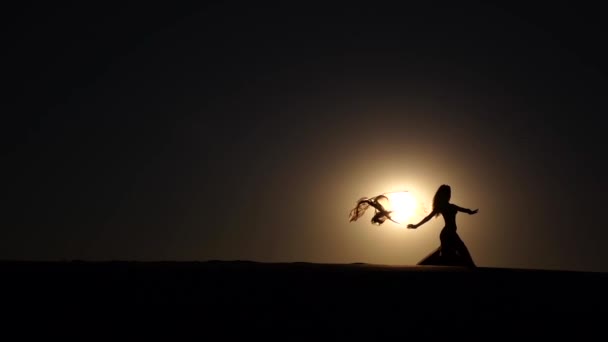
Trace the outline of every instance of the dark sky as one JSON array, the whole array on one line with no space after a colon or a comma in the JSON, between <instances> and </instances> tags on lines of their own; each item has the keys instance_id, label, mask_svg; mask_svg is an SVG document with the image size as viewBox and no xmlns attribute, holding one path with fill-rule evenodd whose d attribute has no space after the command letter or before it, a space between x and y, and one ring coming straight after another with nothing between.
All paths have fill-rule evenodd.
<instances>
[{"instance_id":1,"label":"dark sky","mask_svg":"<svg viewBox=\"0 0 608 342\"><path fill-rule=\"evenodd\" d=\"M608 232L602 213L607 190L603 116L607 111L606 22L601 9L565 3L520 8L504 5L419 4L390 7L353 5L314 7L304 4L275 7L210 2L200 7L146 4L111 7L87 5L24 4L5 13L3 48L8 110L3 112L5 189L0 238L0 259L67 260L210 260L300 261L342 263L414 264L438 246L442 219L434 220L415 231L391 224L375 227L367 219L350 224L346 215L359 197L400 190L410 191L420 202L428 204L439 184L451 184L453 203L480 210L476 216L459 215L459 233L479 266L608 271Z\"/></svg>"}]
</instances>

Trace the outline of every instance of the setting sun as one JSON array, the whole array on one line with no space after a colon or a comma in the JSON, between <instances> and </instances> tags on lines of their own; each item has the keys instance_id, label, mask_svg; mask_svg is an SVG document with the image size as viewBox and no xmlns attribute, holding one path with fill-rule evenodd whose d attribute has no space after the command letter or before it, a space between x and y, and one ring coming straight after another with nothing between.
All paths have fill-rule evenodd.
<instances>
[{"instance_id":1,"label":"setting sun","mask_svg":"<svg viewBox=\"0 0 608 342\"><path fill-rule=\"evenodd\" d=\"M407 222L413 215L416 209L416 201L413 195L409 192L404 191L402 192L395 192L386 194L389 200L389 204L387 205L387 209L393 212L391 216L393 219L401 224L407 223Z\"/></svg>"}]
</instances>

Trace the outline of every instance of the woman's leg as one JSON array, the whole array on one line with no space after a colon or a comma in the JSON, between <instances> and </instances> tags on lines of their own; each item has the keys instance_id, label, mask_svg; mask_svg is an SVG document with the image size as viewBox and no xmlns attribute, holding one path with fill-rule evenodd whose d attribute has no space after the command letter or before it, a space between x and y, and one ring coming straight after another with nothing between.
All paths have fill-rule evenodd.
<instances>
[{"instance_id":1,"label":"woman's leg","mask_svg":"<svg viewBox=\"0 0 608 342\"><path fill-rule=\"evenodd\" d=\"M457 234L455 234L454 245L455 250L459 257L459 258L464 265L470 267L476 267L476 266L468 249L464 243L461 239Z\"/></svg>"},{"instance_id":2,"label":"woman's leg","mask_svg":"<svg viewBox=\"0 0 608 342\"><path fill-rule=\"evenodd\" d=\"M442 246L442 256L447 264L457 266L461 266L476 267L476 266L469 252L467 247L457 234L456 232L446 231L442 231L440 238Z\"/></svg>"}]
</instances>

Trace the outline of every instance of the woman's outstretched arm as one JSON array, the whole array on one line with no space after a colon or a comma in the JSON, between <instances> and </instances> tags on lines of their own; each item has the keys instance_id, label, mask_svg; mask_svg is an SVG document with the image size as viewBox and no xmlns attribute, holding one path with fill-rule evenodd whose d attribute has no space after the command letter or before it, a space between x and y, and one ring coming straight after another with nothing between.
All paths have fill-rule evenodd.
<instances>
[{"instance_id":1,"label":"woman's outstretched arm","mask_svg":"<svg viewBox=\"0 0 608 342\"><path fill-rule=\"evenodd\" d=\"M422 225L431 219L436 213L433 210L432 212L422 219L419 223L415 224L408 224L407 228L414 229L415 229Z\"/></svg>"},{"instance_id":2,"label":"woman's outstretched arm","mask_svg":"<svg viewBox=\"0 0 608 342\"><path fill-rule=\"evenodd\" d=\"M475 214L478 212L478 209L472 210L467 208L463 208L456 205L455 206L459 212L464 212L470 214L470 215Z\"/></svg>"}]
</instances>

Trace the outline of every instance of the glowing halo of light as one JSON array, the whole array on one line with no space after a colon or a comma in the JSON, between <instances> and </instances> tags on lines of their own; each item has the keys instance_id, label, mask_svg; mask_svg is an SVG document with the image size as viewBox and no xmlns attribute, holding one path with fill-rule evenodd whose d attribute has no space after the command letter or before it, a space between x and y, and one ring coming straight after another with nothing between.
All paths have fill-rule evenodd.
<instances>
[{"instance_id":1,"label":"glowing halo of light","mask_svg":"<svg viewBox=\"0 0 608 342\"><path fill-rule=\"evenodd\" d=\"M392 212L391 217L392 219L400 224L407 224L414 214L417 208L417 202L414 196L410 192L406 191L395 191L393 192L388 192L383 194L388 197L388 203L386 209Z\"/></svg>"}]
</instances>

